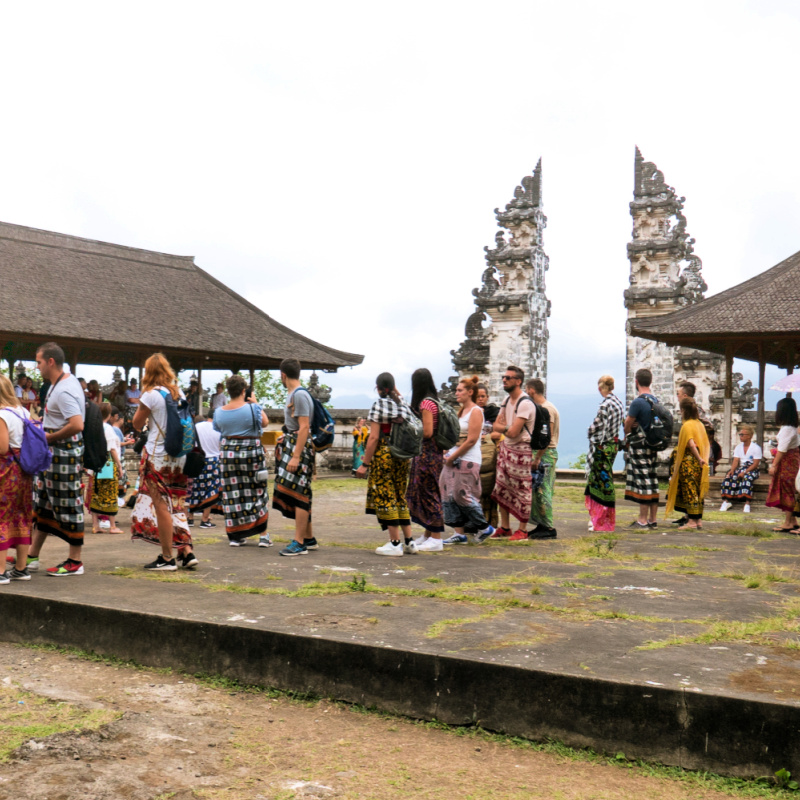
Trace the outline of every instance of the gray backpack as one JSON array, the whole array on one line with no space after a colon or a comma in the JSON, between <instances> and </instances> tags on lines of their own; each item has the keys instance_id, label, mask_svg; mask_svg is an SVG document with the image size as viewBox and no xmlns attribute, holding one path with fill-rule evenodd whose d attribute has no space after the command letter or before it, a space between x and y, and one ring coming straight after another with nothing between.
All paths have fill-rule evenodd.
<instances>
[{"instance_id":1,"label":"gray backpack","mask_svg":"<svg viewBox=\"0 0 800 800\"><path fill-rule=\"evenodd\" d=\"M438 420L435 432L433 437L438 448L442 451L446 451L457 445L460 437L460 424L459 419L453 407L435 398L427 398L436 403L438 410Z\"/></svg>"}]
</instances>

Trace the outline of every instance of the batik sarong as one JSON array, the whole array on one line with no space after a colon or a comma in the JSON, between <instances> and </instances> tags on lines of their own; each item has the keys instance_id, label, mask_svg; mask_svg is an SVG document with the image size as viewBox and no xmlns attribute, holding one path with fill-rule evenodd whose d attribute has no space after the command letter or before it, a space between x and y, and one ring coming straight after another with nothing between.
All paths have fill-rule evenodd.
<instances>
[{"instance_id":1,"label":"batik sarong","mask_svg":"<svg viewBox=\"0 0 800 800\"><path fill-rule=\"evenodd\" d=\"M795 479L800 468L800 448L795 448L783 454L776 473L772 476L765 505L774 508L778 508L786 512L792 512L797 511L796 504Z\"/></svg>"},{"instance_id":2,"label":"batik sarong","mask_svg":"<svg viewBox=\"0 0 800 800\"><path fill-rule=\"evenodd\" d=\"M156 545L160 545L154 500L165 504L171 516L173 533L172 544L179 552L183 549L192 546L192 539L189 531L185 509L188 479L183 472L185 457L175 458L168 456L148 456L146 449L142 455L139 473L139 486L131 519L132 541L140 540Z\"/></svg>"},{"instance_id":3,"label":"batik sarong","mask_svg":"<svg viewBox=\"0 0 800 800\"><path fill-rule=\"evenodd\" d=\"M450 527L463 529L467 533L474 533L485 530L488 526L480 501L481 491L480 464L461 460L457 466L444 466L439 481L445 524Z\"/></svg>"},{"instance_id":4,"label":"batik sarong","mask_svg":"<svg viewBox=\"0 0 800 800\"><path fill-rule=\"evenodd\" d=\"M112 462L113 466L114 477L109 479L97 479L96 475L87 475L86 496L85 506L93 513L110 517L117 515L119 508L118 499L120 471L116 464Z\"/></svg>"},{"instance_id":5,"label":"batik sarong","mask_svg":"<svg viewBox=\"0 0 800 800\"><path fill-rule=\"evenodd\" d=\"M37 475L34 484L34 523L39 530L58 537L73 546L82 546L84 541L84 517L81 484L82 462L84 447L82 434L77 434L69 439L51 443L53 458L51 465L46 471Z\"/></svg>"},{"instance_id":6,"label":"batik sarong","mask_svg":"<svg viewBox=\"0 0 800 800\"><path fill-rule=\"evenodd\" d=\"M498 447L495 487L492 496L499 506L504 509L523 524L527 524L531 514L532 484L531 470L532 464L532 452L527 444L517 449L510 447L505 441L501 441Z\"/></svg>"},{"instance_id":7,"label":"batik sarong","mask_svg":"<svg viewBox=\"0 0 800 800\"><path fill-rule=\"evenodd\" d=\"M541 463L545 468L544 478L541 486L532 493L530 523L536 525L541 525L549 529L554 528L553 503L554 486L556 477L556 466L558 457L557 448L546 448L542 456Z\"/></svg>"},{"instance_id":8,"label":"batik sarong","mask_svg":"<svg viewBox=\"0 0 800 800\"><path fill-rule=\"evenodd\" d=\"M439 481L443 465L443 456L434 439L424 439L421 454L411 460L408 489L406 497L411 521L431 532L443 532L444 525Z\"/></svg>"},{"instance_id":9,"label":"batik sarong","mask_svg":"<svg viewBox=\"0 0 800 800\"><path fill-rule=\"evenodd\" d=\"M626 480L625 499L643 505L657 505L659 500L658 480L656 472L657 460L657 452L648 447L643 433L638 429L629 435L627 439Z\"/></svg>"},{"instance_id":10,"label":"batik sarong","mask_svg":"<svg viewBox=\"0 0 800 800\"><path fill-rule=\"evenodd\" d=\"M365 513L376 515L382 529L385 530L390 526L410 525L410 514L407 504L406 498L410 469L410 461L395 459L390 453L386 439L381 438L371 462L369 471Z\"/></svg>"},{"instance_id":11,"label":"batik sarong","mask_svg":"<svg viewBox=\"0 0 800 800\"><path fill-rule=\"evenodd\" d=\"M753 485L760 474L758 469L747 472L748 466L742 466L737 468L732 476L724 478L721 485L721 496L723 500L733 501L738 500L742 500L746 502L751 502L753 498Z\"/></svg>"},{"instance_id":12,"label":"batik sarong","mask_svg":"<svg viewBox=\"0 0 800 800\"><path fill-rule=\"evenodd\" d=\"M702 519L704 499L701 493L702 473L702 468L699 461L689 452L685 452L678 468L678 483L674 506L675 510L684 514L690 519ZM671 481L674 476L675 464L677 453L677 449L671 454L669 469Z\"/></svg>"},{"instance_id":13,"label":"batik sarong","mask_svg":"<svg viewBox=\"0 0 800 800\"><path fill-rule=\"evenodd\" d=\"M276 448L276 476L272 508L281 512L284 517L295 519L297 509L308 512L310 522L312 503L312 481L314 470L315 452L309 436L302 451L298 468L295 472L288 471L287 466L293 456L299 432L287 432Z\"/></svg>"},{"instance_id":14,"label":"batik sarong","mask_svg":"<svg viewBox=\"0 0 800 800\"><path fill-rule=\"evenodd\" d=\"M206 456L202 473L192 480L190 497L188 505L192 512L205 510L209 508L222 514L220 502L221 474L220 458Z\"/></svg>"},{"instance_id":15,"label":"batik sarong","mask_svg":"<svg viewBox=\"0 0 800 800\"><path fill-rule=\"evenodd\" d=\"M588 474L585 492L585 506L589 513L592 525L594 531L615 531L615 517L616 495L613 479L613 465L620 445L616 439L601 445L590 444L590 457L587 469Z\"/></svg>"},{"instance_id":16,"label":"batik sarong","mask_svg":"<svg viewBox=\"0 0 800 800\"><path fill-rule=\"evenodd\" d=\"M484 517L492 526L498 526L498 510L496 501L492 497L495 485L497 453L497 445L487 433L481 438L481 446L482 460L480 477L481 481L481 505Z\"/></svg>"},{"instance_id":17,"label":"batik sarong","mask_svg":"<svg viewBox=\"0 0 800 800\"><path fill-rule=\"evenodd\" d=\"M256 476L258 472L266 469L266 460L260 437L222 437L220 442L221 490L221 503L225 518L226 532L230 541L240 541L254 535L263 534L268 528L268 481L259 481Z\"/></svg>"},{"instance_id":18,"label":"batik sarong","mask_svg":"<svg viewBox=\"0 0 800 800\"><path fill-rule=\"evenodd\" d=\"M33 483L32 478L23 472L18 462L19 450L10 450L4 455L0 455L0 555L10 548L31 544L31 535L33 512L32 487Z\"/></svg>"}]
</instances>

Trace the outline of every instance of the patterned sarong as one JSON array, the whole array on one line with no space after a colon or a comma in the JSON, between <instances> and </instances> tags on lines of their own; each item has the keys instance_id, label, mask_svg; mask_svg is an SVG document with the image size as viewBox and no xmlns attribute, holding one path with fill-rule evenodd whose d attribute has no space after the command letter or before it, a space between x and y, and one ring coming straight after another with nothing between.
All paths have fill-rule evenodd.
<instances>
[{"instance_id":1,"label":"patterned sarong","mask_svg":"<svg viewBox=\"0 0 800 800\"><path fill-rule=\"evenodd\" d=\"M307 511L311 521L312 493L312 479L314 470L315 452L309 435L302 451L298 468L295 472L290 472L286 467L293 456L299 432L287 432L276 448L276 476L272 506L286 518L295 519L297 509Z\"/></svg>"},{"instance_id":2,"label":"patterned sarong","mask_svg":"<svg viewBox=\"0 0 800 800\"><path fill-rule=\"evenodd\" d=\"M82 460L84 447L82 434L77 434L69 439L52 443L53 460L48 470L36 476L34 486L35 497L34 522L39 530L58 537L73 546L82 546L84 541L84 518L81 485Z\"/></svg>"},{"instance_id":3,"label":"patterned sarong","mask_svg":"<svg viewBox=\"0 0 800 800\"><path fill-rule=\"evenodd\" d=\"M370 464L365 513L376 515L382 529L385 530L390 526L410 525L410 513L407 505L406 498L410 469L410 461L395 459L389 451L387 440L382 437Z\"/></svg>"},{"instance_id":4,"label":"patterned sarong","mask_svg":"<svg viewBox=\"0 0 800 800\"><path fill-rule=\"evenodd\" d=\"M700 464L692 454L686 451L678 468L678 483L674 507L676 511L683 513L691 519L702 519L704 500L701 494L702 469ZM673 480L677 449L671 454L670 463L670 479Z\"/></svg>"},{"instance_id":5,"label":"patterned sarong","mask_svg":"<svg viewBox=\"0 0 800 800\"><path fill-rule=\"evenodd\" d=\"M444 528L439 480L443 466L443 456L434 439L423 439L422 453L411 461L409 483L406 499L410 514L411 521L431 532L442 532Z\"/></svg>"},{"instance_id":6,"label":"patterned sarong","mask_svg":"<svg viewBox=\"0 0 800 800\"><path fill-rule=\"evenodd\" d=\"M221 454L220 460L221 470L221 503L225 518L226 532L230 541L240 541L250 536L261 534L267 530L268 520L268 482L256 480L256 473L266 468L265 454L260 437L222 437L220 442Z\"/></svg>"},{"instance_id":7,"label":"patterned sarong","mask_svg":"<svg viewBox=\"0 0 800 800\"><path fill-rule=\"evenodd\" d=\"M615 517L616 495L613 479L613 464L619 448L618 440L614 439L602 445L590 444L590 456L588 470L587 485L585 491L585 506L588 510L594 531L615 531Z\"/></svg>"},{"instance_id":8,"label":"patterned sarong","mask_svg":"<svg viewBox=\"0 0 800 800\"><path fill-rule=\"evenodd\" d=\"M553 499L558 453L556 448L547 448L542 456L541 462L545 467L544 479L541 486L532 493L530 524L541 525L550 529L554 528L553 505Z\"/></svg>"},{"instance_id":9,"label":"patterned sarong","mask_svg":"<svg viewBox=\"0 0 800 800\"><path fill-rule=\"evenodd\" d=\"M786 512L797 511L796 504L795 479L800 468L800 449L795 448L783 454L777 472L772 476L765 505L769 507L778 508Z\"/></svg>"},{"instance_id":10,"label":"patterned sarong","mask_svg":"<svg viewBox=\"0 0 800 800\"><path fill-rule=\"evenodd\" d=\"M481 489L480 464L461 460L458 466L445 466L441 473L439 484L445 523L450 527L462 529L467 533L474 533L485 530L489 526L480 503Z\"/></svg>"},{"instance_id":11,"label":"patterned sarong","mask_svg":"<svg viewBox=\"0 0 800 800\"><path fill-rule=\"evenodd\" d=\"M656 472L657 460L657 452L648 447L643 433L638 428L627 437L626 482L625 499L643 505L657 505L659 500L658 480Z\"/></svg>"},{"instance_id":12,"label":"patterned sarong","mask_svg":"<svg viewBox=\"0 0 800 800\"><path fill-rule=\"evenodd\" d=\"M33 510L32 497L32 478L23 473L15 457L19 457L19 450L10 450L4 455L0 455L0 555L10 548L31 543L31 535Z\"/></svg>"},{"instance_id":13,"label":"patterned sarong","mask_svg":"<svg viewBox=\"0 0 800 800\"><path fill-rule=\"evenodd\" d=\"M499 506L504 509L523 524L527 524L531 514L532 487L531 470L533 457L529 445L524 445L519 448L512 448L505 441L501 441L498 447L495 487L492 496Z\"/></svg>"},{"instance_id":14,"label":"patterned sarong","mask_svg":"<svg viewBox=\"0 0 800 800\"><path fill-rule=\"evenodd\" d=\"M199 476L193 479L191 487L191 493L188 505L192 512L199 511L209 508L222 513L220 502L221 470L219 457L207 457L205 460L203 470Z\"/></svg>"},{"instance_id":15,"label":"patterned sarong","mask_svg":"<svg viewBox=\"0 0 800 800\"><path fill-rule=\"evenodd\" d=\"M753 484L760 474L758 469L747 472L748 466L742 466L737 468L732 476L724 478L721 485L721 495L722 499L730 501L737 500L743 500L749 503L753 498Z\"/></svg>"},{"instance_id":16,"label":"patterned sarong","mask_svg":"<svg viewBox=\"0 0 800 800\"><path fill-rule=\"evenodd\" d=\"M95 475L87 475L86 497L85 506L93 513L108 516L115 516L118 512L119 477L120 473L116 463L113 463L114 478L108 479L97 479Z\"/></svg>"},{"instance_id":17,"label":"patterned sarong","mask_svg":"<svg viewBox=\"0 0 800 800\"><path fill-rule=\"evenodd\" d=\"M171 516L173 531L172 545L178 550L192 546L192 539L188 528L185 506L188 480L182 470L186 457L176 458L168 456L148 456L146 449L142 455L139 473L139 486L131 519L132 541L140 540L159 546L158 525L153 498L165 503Z\"/></svg>"}]
</instances>

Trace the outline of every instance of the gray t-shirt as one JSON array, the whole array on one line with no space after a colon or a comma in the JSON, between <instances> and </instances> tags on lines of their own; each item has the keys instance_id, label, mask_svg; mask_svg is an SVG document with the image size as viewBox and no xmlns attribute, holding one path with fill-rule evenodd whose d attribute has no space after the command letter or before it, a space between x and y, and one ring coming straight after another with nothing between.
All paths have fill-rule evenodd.
<instances>
[{"instance_id":1,"label":"gray t-shirt","mask_svg":"<svg viewBox=\"0 0 800 800\"><path fill-rule=\"evenodd\" d=\"M55 383L49 392L46 401L43 422L44 428L57 430L63 427L71 417L79 415L85 420L85 395L77 378L70 374L64 374L62 378Z\"/></svg>"},{"instance_id":2,"label":"gray t-shirt","mask_svg":"<svg viewBox=\"0 0 800 800\"><path fill-rule=\"evenodd\" d=\"M285 408L285 426L289 432L293 432L299 430L299 423L297 418L305 416L308 417L310 423L313 412L313 402L309 393L300 386L288 396Z\"/></svg>"}]
</instances>

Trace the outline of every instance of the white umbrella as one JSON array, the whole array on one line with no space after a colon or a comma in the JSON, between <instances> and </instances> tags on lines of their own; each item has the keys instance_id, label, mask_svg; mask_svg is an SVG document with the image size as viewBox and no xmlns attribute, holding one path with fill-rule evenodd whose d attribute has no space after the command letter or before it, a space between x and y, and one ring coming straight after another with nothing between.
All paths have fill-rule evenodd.
<instances>
[{"instance_id":1,"label":"white umbrella","mask_svg":"<svg viewBox=\"0 0 800 800\"><path fill-rule=\"evenodd\" d=\"M770 390L785 392L800 392L800 371L786 376L770 387Z\"/></svg>"}]
</instances>

